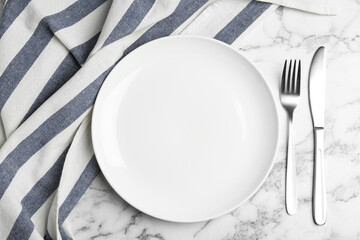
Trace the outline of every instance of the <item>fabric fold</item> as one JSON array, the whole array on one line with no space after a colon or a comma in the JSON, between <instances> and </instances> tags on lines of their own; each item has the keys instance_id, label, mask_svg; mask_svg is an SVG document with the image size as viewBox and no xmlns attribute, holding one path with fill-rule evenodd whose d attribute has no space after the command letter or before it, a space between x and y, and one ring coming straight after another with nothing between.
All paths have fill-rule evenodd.
<instances>
[{"instance_id":1,"label":"fabric fold","mask_svg":"<svg viewBox=\"0 0 360 240\"><path fill-rule=\"evenodd\" d=\"M334 2L334 0L257 0L259 1L271 3L286 7L295 9L307 12L312 13L323 15L336 15L336 8Z\"/></svg>"}]
</instances>

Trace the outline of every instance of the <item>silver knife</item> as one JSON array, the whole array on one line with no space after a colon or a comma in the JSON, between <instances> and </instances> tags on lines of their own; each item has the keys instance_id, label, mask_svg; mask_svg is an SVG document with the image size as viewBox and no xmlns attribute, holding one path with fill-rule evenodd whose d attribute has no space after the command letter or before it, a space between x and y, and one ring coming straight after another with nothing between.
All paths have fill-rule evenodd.
<instances>
[{"instance_id":1,"label":"silver knife","mask_svg":"<svg viewBox=\"0 0 360 240\"><path fill-rule=\"evenodd\" d=\"M317 225L324 225L327 217L326 196L324 169L324 126L325 104L325 94L326 72L326 56L325 47L318 48L313 57L310 69L309 80L309 98L314 130L314 166L313 199L313 214L314 220Z\"/></svg>"}]
</instances>

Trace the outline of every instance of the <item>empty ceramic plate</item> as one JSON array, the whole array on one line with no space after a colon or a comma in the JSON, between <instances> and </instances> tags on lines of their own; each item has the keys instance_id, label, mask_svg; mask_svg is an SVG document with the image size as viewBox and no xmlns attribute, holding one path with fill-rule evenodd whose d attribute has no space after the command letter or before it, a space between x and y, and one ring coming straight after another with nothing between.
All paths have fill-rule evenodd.
<instances>
[{"instance_id":1,"label":"empty ceramic plate","mask_svg":"<svg viewBox=\"0 0 360 240\"><path fill-rule=\"evenodd\" d=\"M131 205L148 214L161 219L179 222L192 222L205 220L219 216L235 208L254 194L264 181L272 166L278 142L278 120L274 99L268 86L264 79L255 67L237 51L225 44L212 39L190 36L178 36L159 39L143 45L129 54L114 67L101 88L94 107L92 125L92 136L95 153L102 172L115 191Z\"/></svg>"}]
</instances>

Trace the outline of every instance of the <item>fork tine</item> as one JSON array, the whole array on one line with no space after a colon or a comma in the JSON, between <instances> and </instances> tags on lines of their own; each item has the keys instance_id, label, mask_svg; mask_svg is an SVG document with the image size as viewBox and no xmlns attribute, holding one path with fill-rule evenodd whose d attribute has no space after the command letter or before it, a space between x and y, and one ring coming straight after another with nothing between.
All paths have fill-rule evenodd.
<instances>
[{"instance_id":1,"label":"fork tine","mask_svg":"<svg viewBox=\"0 0 360 240\"><path fill-rule=\"evenodd\" d=\"M296 89L297 90L295 83L296 85L296 64L297 62L295 58L294 63L294 65L292 71L292 77L291 81L292 83L291 87L292 89L292 93L296 93Z\"/></svg>"},{"instance_id":2,"label":"fork tine","mask_svg":"<svg viewBox=\"0 0 360 240\"><path fill-rule=\"evenodd\" d=\"M286 89L286 81L285 83L286 79L286 71L287 61L286 59L284 65L283 70L281 84L281 92L284 93L285 93Z\"/></svg>"},{"instance_id":3,"label":"fork tine","mask_svg":"<svg viewBox=\"0 0 360 240\"><path fill-rule=\"evenodd\" d=\"M297 85L296 89L297 87L296 91L299 95L300 94L301 88L301 60L299 60L298 66L297 81Z\"/></svg>"},{"instance_id":4,"label":"fork tine","mask_svg":"<svg viewBox=\"0 0 360 240\"><path fill-rule=\"evenodd\" d=\"M290 93L291 93L291 74L292 60L290 60L288 71L287 84L287 92Z\"/></svg>"}]
</instances>

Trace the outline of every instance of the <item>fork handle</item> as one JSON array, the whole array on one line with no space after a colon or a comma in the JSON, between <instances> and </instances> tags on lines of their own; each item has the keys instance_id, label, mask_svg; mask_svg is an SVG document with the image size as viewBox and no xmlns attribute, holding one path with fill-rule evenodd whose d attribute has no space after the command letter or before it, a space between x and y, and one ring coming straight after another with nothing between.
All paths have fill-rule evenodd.
<instances>
[{"instance_id":1,"label":"fork handle","mask_svg":"<svg viewBox=\"0 0 360 240\"><path fill-rule=\"evenodd\" d=\"M324 163L324 128L315 128L314 131L315 153L314 160L314 174L313 197L313 214L314 220L317 225L324 225L326 221L327 214L326 209L326 190L325 186Z\"/></svg>"},{"instance_id":2,"label":"fork handle","mask_svg":"<svg viewBox=\"0 0 360 240\"><path fill-rule=\"evenodd\" d=\"M286 210L289 215L292 215L296 213L297 209L297 203L296 182L296 170L295 155L294 151L293 134L293 129L292 125L293 121L293 117L292 114L289 114L288 129L288 141L286 159L286 198L285 196L286 204Z\"/></svg>"}]
</instances>

